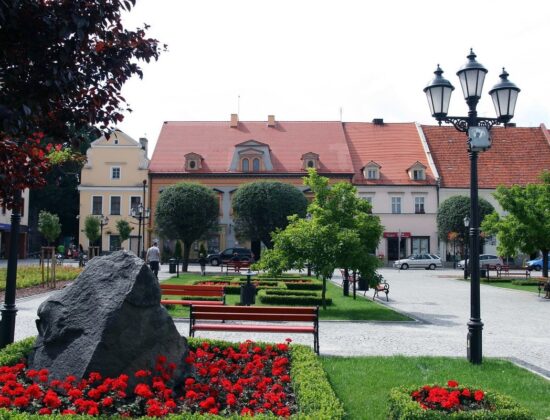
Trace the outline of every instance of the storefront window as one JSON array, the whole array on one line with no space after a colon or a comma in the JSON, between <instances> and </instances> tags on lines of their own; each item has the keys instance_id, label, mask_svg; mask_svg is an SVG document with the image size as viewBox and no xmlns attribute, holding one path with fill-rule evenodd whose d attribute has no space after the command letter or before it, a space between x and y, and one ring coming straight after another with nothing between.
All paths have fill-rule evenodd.
<instances>
[{"instance_id":1,"label":"storefront window","mask_svg":"<svg viewBox=\"0 0 550 420\"><path fill-rule=\"evenodd\" d=\"M412 237L411 242L412 250L411 248L411 253L413 254L417 254L428 253L429 251L429 237Z\"/></svg>"}]
</instances>

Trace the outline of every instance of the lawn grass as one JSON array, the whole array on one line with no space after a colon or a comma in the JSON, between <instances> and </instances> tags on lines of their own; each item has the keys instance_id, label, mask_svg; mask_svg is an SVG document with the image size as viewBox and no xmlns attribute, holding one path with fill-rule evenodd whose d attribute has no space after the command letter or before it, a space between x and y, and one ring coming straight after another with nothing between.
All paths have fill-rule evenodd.
<instances>
[{"instance_id":1,"label":"lawn grass","mask_svg":"<svg viewBox=\"0 0 550 420\"><path fill-rule=\"evenodd\" d=\"M399 386L419 386L436 383L444 385L450 378L462 384L475 386L509 395L530 411L539 419L547 419L550 415L550 382L541 377L514 365L510 362L496 359L484 359L483 365L472 365L466 359L437 357L406 357L402 356L384 357L332 357L324 356L320 358L329 380L339 399L343 402L346 413L345 419L356 420L363 419L374 420L387 418L388 396L391 388Z\"/></svg>"},{"instance_id":2,"label":"lawn grass","mask_svg":"<svg viewBox=\"0 0 550 420\"><path fill-rule=\"evenodd\" d=\"M480 283L484 285L488 285L501 288L516 290L524 291L538 294L538 285L520 285L512 284L512 281L519 280L521 281L526 279L523 277L519 278L510 278L509 280L502 282L487 282L480 278ZM469 282L469 279L465 280L461 278L456 279L460 281L465 281Z\"/></svg>"},{"instance_id":3,"label":"lawn grass","mask_svg":"<svg viewBox=\"0 0 550 420\"><path fill-rule=\"evenodd\" d=\"M320 320L361 320L384 321L412 321L409 317L394 311L387 307L378 303L373 302L371 298L364 298L362 292L357 294L356 300L353 300L352 296L344 297L342 289L329 282L327 284L327 295L333 299L333 304L327 307L326 311L320 308ZM189 284L197 280L201 280L208 279L208 276L203 276L193 273L183 273L178 277L173 277L163 283L180 284ZM168 310L172 317L185 318L189 317L189 308L178 306ZM226 295L226 304L231 305L236 305L240 300L240 295ZM257 301L256 305L261 306L263 305Z\"/></svg>"},{"instance_id":4,"label":"lawn grass","mask_svg":"<svg viewBox=\"0 0 550 420\"><path fill-rule=\"evenodd\" d=\"M19 265L17 269L17 281L16 279L17 288L21 288L42 285L42 271L41 267L35 265L31 266ZM78 276L82 270L82 268L67 266L60 266L55 267L56 273L56 281L73 280ZM6 285L6 278L7 268L0 268L0 290L4 292ZM50 276L51 274L51 266L50 268ZM44 274L46 277L46 269Z\"/></svg>"}]
</instances>

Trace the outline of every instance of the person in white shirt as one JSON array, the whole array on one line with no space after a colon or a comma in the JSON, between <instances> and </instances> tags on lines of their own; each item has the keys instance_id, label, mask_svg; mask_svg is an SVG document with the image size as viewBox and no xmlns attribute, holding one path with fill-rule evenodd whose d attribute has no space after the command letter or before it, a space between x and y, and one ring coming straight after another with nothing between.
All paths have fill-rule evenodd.
<instances>
[{"instance_id":1,"label":"person in white shirt","mask_svg":"<svg viewBox=\"0 0 550 420\"><path fill-rule=\"evenodd\" d=\"M159 250L157 241L154 241L152 246L147 250L146 257L146 263L148 263L155 276L158 277L160 258L160 250Z\"/></svg>"}]
</instances>

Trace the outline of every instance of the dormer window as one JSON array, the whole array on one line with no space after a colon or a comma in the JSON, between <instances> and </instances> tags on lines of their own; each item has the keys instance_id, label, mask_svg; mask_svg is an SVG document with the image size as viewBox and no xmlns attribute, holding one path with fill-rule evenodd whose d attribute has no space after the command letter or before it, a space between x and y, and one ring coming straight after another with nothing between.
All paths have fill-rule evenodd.
<instances>
[{"instance_id":1,"label":"dormer window","mask_svg":"<svg viewBox=\"0 0 550 420\"><path fill-rule=\"evenodd\" d=\"M315 169L319 169L319 155L313 152L309 152L302 155L301 159L303 163L302 169L306 170L310 168Z\"/></svg>"},{"instance_id":2,"label":"dormer window","mask_svg":"<svg viewBox=\"0 0 550 420\"><path fill-rule=\"evenodd\" d=\"M417 162L407 169L409 176L410 179L416 181L421 181L426 179L426 166L421 163L417 161Z\"/></svg>"},{"instance_id":3,"label":"dormer window","mask_svg":"<svg viewBox=\"0 0 550 420\"><path fill-rule=\"evenodd\" d=\"M241 162L242 172L249 172L250 170L250 163L248 158L243 158Z\"/></svg>"},{"instance_id":4,"label":"dormer window","mask_svg":"<svg viewBox=\"0 0 550 420\"><path fill-rule=\"evenodd\" d=\"M374 161L370 161L363 169L363 174L365 179L370 180L376 180L380 179L380 170L381 166L375 162Z\"/></svg>"},{"instance_id":5,"label":"dormer window","mask_svg":"<svg viewBox=\"0 0 550 420\"><path fill-rule=\"evenodd\" d=\"M202 160L203 160L202 156L196 153L189 153L185 155L186 162L185 160L185 169L191 171L197 170L202 168Z\"/></svg>"}]
</instances>

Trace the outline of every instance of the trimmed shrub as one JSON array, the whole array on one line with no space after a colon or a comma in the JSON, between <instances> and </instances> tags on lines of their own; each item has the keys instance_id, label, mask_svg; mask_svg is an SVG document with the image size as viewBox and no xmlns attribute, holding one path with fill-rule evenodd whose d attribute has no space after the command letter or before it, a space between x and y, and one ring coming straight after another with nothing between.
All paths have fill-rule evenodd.
<instances>
[{"instance_id":1,"label":"trimmed shrub","mask_svg":"<svg viewBox=\"0 0 550 420\"><path fill-rule=\"evenodd\" d=\"M494 277L496 278L492 278L486 279L488 278L482 278L480 279L482 283L488 283L486 284L497 283L510 283L511 281L510 279L506 278L500 278Z\"/></svg>"},{"instance_id":2,"label":"trimmed shrub","mask_svg":"<svg viewBox=\"0 0 550 420\"><path fill-rule=\"evenodd\" d=\"M292 283L288 282L284 284L286 285L286 287L291 290L322 290L322 283L318 282L304 283Z\"/></svg>"},{"instance_id":3,"label":"trimmed shrub","mask_svg":"<svg viewBox=\"0 0 550 420\"><path fill-rule=\"evenodd\" d=\"M266 295L275 295L296 296L318 296L318 292L314 291L291 290L290 290L285 288L286 289L266 289L265 291Z\"/></svg>"},{"instance_id":4,"label":"trimmed shrub","mask_svg":"<svg viewBox=\"0 0 550 420\"><path fill-rule=\"evenodd\" d=\"M405 419L410 420L426 420L447 418L457 420L506 420L533 420L534 418L531 413L512 400L510 397L486 390L484 390L486 399L495 410L482 410L460 411L449 413L437 410L423 409L418 402L414 401L411 396L412 392L416 391L420 387L399 387L391 389L389 399L389 404L388 419L395 420ZM467 386L461 386L462 389Z\"/></svg>"},{"instance_id":5,"label":"trimmed shrub","mask_svg":"<svg viewBox=\"0 0 550 420\"><path fill-rule=\"evenodd\" d=\"M520 280L514 280L513 279L512 284L516 285L525 286L537 286L542 280L538 278L530 278L532 279Z\"/></svg>"},{"instance_id":6,"label":"trimmed shrub","mask_svg":"<svg viewBox=\"0 0 550 420\"><path fill-rule=\"evenodd\" d=\"M258 295L259 301L264 304L273 305L285 305L308 306L318 306L322 305L322 300L320 296L306 296L284 295L267 295L265 292L267 291L261 291ZM327 297L325 299L326 305L332 305L332 299Z\"/></svg>"}]
</instances>

